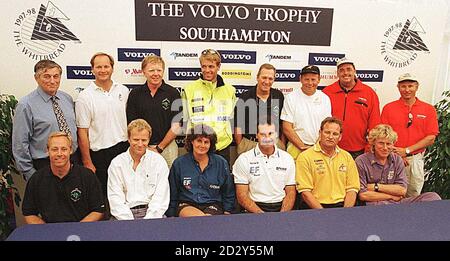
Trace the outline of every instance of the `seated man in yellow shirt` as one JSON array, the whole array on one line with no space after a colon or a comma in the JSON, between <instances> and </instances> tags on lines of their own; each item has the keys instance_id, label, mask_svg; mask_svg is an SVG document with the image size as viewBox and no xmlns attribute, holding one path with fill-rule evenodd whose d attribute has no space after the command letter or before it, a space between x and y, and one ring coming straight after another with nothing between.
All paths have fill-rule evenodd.
<instances>
[{"instance_id":1,"label":"seated man in yellow shirt","mask_svg":"<svg viewBox=\"0 0 450 261\"><path fill-rule=\"evenodd\" d=\"M333 117L329 117L324 119L321 123L318 142L312 147L300 154L296 161L296 180L298 193L301 193L302 201L300 205L300 209L314 209L340 207L352 207L355 205L357 194L359 190L359 177L356 165L350 154L337 146L342 136L342 121Z\"/></svg>"}]
</instances>

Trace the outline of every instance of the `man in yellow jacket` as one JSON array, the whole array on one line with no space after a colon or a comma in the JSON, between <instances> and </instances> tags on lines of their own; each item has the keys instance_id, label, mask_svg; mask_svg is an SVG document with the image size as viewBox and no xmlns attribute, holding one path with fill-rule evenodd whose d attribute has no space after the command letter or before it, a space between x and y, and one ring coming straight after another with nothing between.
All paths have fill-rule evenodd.
<instances>
[{"instance_id":1,"label":"man in yellow jacket","mask_svg":"<svg viewBox=\"0 0 450 261\"><path fill-rule=\"evenodd\" d=\"M183 116L188 128L198 124L206 124L213 128L217 135L216 152L224 157L230 163L230 145L232 142L232 135L231 120L236 101L235 88L229 84L225 84L222 77L218 73L221 63L221 57L218 51L211 49L207 49L201 52L200 61L202 74L200 78L184 87L182 94L183 106Z\"/></svg>"}]
</instances>

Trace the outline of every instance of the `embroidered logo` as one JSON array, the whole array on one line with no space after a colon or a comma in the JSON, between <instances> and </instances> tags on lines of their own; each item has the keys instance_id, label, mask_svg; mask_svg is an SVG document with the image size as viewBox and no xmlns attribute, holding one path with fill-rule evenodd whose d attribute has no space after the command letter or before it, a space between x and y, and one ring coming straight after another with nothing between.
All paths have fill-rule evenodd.
<instances>
[{"instance_id":1,"label":"embroidered logo","mask_svg":"<svg viewBox=\"0 0 450 261\"><path fill-rule=\"evenodd\" d=\"M393 179L394 175L394 170L390 170L388 173L388 175L387 179L389 180Z\"/></svg>"},{"instance_id":2,"label":"embroidered logo","mask_svg":"<svg viewBox=\"0 0 450 261\"><path fill-rule=\"evenodd\" d=\"M338 171L341 172L347 172L347 166L346 166L343 164L342 163L339 167Z\"/></svg>"},{"instance_id":3,"label":"embroidered logo","mask_svg":"<svg viewBox=\"0 0 450 261\"><path fill-rule=\"evenodd\" d=\"M191 177L184 177L183 180L183 185L186 189L190 190L192 189L191 184Z\"/></svg>"},{"instance_id":4,"label":"embroidered logo","mask_svg":"<svg viewBox=\"0 0 450 261\"><path fill-rule=\"evenodd\" d=\"M162 107L164 110L168 110L170 107L170 100L167 98L165 98L161 103Z\"/></svg>"},{"instance_id":5,"label":"embroidered logo","mask_svg":"<svg viewBox=\"0 0 450 261\"><path fill-rule=\"evenodd\" d=\"M71 191L70 195L70 199L74 202L76 202L80 200L81 199L82 191L77 188L75 188L75 189Z\"/></svg>"}]
</instances>

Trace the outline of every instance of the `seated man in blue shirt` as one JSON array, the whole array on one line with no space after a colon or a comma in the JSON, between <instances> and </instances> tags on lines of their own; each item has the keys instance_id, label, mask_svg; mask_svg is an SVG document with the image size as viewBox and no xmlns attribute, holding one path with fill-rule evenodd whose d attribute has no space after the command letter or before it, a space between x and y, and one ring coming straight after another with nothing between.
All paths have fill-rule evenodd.
<instances>
[{"instance_id":1,"label":"seated man in blue shirt","mask_svg":"<svg viewBox=\"0 0 450 261\"><path fill-rule=\"evenodd\" d=\"M361 155L355 159L360 178L360 186L359 199L367 205L381 205L388 204L409 203L425 201L441 200L440 196L433 192L427 192L417 196L406 198L407 184L406 172L403 160L399 155L393 152L394 146L397 139L397 134L390 125L381 124L370 130L368 138L371 151Z\"/></svg>"},{"instance_id":2,"label":"seated man in blue shirt","mask_svg":"<svg viewBox=\"0 0 450 261\"><path fill-rule=\"evenodd\" d=\"M175 216L183 217L228 214L234 209L235 203L235 193L233 181L226 159L221 156L214 153L217 136L212 128L203 124L199 124L190 129L186 138L185 146L188 153L179 157L174 161L169 174L170 194L169 210L165 214L170 217Z\"/></svg>"}]
</instances>

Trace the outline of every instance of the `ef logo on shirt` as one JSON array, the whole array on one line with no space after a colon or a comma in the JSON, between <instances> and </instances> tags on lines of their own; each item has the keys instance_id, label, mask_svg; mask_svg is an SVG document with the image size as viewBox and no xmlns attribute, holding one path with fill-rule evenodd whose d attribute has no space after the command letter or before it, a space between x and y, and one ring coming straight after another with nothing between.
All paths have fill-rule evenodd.
<instances>
[{"instance_id":1,"label":"ef logo on shirt","mask_svg":"<svg viewBox=\"0 0 450 261\"><path fill-rule=\"evenodd\" d=\"M259 172L260 167L258 166L251 166L250 169L249 173L254 176L258 176L260 175Z\"/></svg>"},{"instance_id":2,"label":"ef logo on shirt","mask_svg":"<svg viewBox=\"0 0 450 261\"><path fill-rule=\"evenodd\" d=\"M191 185L191 178L189 177L185 177L183 180L183 185L186 189L190 190L192 188Z\"/></svg>"}]
</instances>

